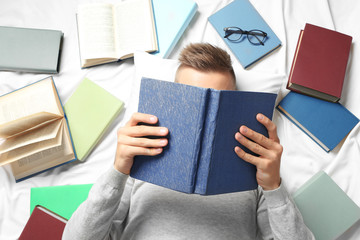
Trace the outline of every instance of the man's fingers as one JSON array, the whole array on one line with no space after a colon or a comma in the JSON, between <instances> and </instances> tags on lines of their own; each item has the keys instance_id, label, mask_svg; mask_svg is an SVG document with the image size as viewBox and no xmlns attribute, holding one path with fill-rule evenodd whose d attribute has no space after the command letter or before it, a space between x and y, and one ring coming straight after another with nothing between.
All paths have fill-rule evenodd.
<instances>
[{"instance_id":1,"label":"man's fingers","mask_svg":"<svg viewBox=\"0 0 360 240\"><path fill-rule=\"evenodd\" d=\"M245 136L261 146L262 146L267 149L272 149L274 146L274 140L272 140L257 132L256 132L249 128L245 126L241 126L239 130L242 135ZM258 154L262 155L259 153L258 153Z\"/></svg>"},{"instance_id":2,"label":"man's fingers","mask_svg":"<svg viewBox=\"0 0 360 240\"><path fill-rule=\"evenodd\" d=\"M277 128L275 124L268 118L264 115L260 113L256 115L256 117L259 122L265 126L268 131L269 137L269 139L271 139L278 143L280 143L280 141L277 134Z\"/></svg>"},{"instance_id":3,"label":"man's fingers","mask_svg":"<svg viewBox=\"0 0 360 240\"><path fill-rule=\"evenodd\" d=\"M259 158L247 153L239 147L237 145L234 150L235 150L235 152L239 157L245 161L250 163L256 166L258 166L260 164L260 160Z\"/></svg>"},{"instance_id":4,"label":"man's fingers","mask_svg":"<svg viewBox=\"0 0 360 240\"><path fill-rule=\"evenodd\" d=\"M257 154L261 156L266 156L266 158L269 154L269 150L268 150L259 144L255 142L251 141L238 132L235 135L236 140L242 145L246 147L248 149Z\"/></svg>"},{"instance_id":5,"label":"man's fingers","mask_svg":"<svg viewBox=\"0 0 360 240\"><path fill-rule=\"evenodd\" d=\"M154 156L160 154L163 150L163 148L151 148L139 147L131 146L127 146L122 148L122 151L127 153L125 157L128 158L132 158L136 156L142 155L147 156Z\"/></svg>"},{"instance_id":6,"label":"man's fingers","mask_svg":"<svg viewBox=\"0 0 360 240\"><path fill-rule=\"evenodd\" d=\"M125 135L121 135L118 139L118 143L120 144L137 147L154 148L160 148L165 146L168 144L168 140L166 138L156 139L142 138L138 138L130 137Z\"/></svg>"},{"instance_id":7,"label":"man's fingers","mask_svg":"<svg viewBox=\"0 0 360 240\"><path fill-rule=\"evenodd\" d=\"M126 124L125 126L129 127L130 126L136 126L138 123L142 122L150 124L156 124L158 120L156 116L153 115L136 112L137 113L134 113L130 119Z\"/></svg>"},{"instance_id":8,"label":"man's fingers","mask_svg":"<svg viewBox=\"0 0 360 240\"><path fill-rule=\"evenodd\" d=\"M168 133L168 129L164 127L156 127L148 126L142 125L144 126L140 126L124 127L119 129L118 132L118 136L124 135L126 136L135 137L154 136L166 136Z\"/></svg>"}]
</instances>

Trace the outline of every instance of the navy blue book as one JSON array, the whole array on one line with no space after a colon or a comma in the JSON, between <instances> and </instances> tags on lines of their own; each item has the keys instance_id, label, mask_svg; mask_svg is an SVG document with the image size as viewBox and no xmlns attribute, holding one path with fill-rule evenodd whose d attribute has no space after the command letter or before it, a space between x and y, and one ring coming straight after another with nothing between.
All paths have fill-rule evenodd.
<instances>
[{"instance_id":1,"label":"navy blue book","mask_svg":"<svg viewBox=\"0 0 360 240\"><path fill-rule=\"evenodd\" d=\"M256 167L239 158L234 151L235 146L239 146L246 151L251 152L235 140L235 133L239 131L240 126L245 125L267 137L267 129L256 120L256 113L262 113L271 119L277 94L265 93L217 90L192 86L176 83L143 78L141 83L138 112L156 115L159 120L158 125L169 128L168 145L159 156L136 156L130 175L135 178L161 186L186 193L194 193L204 195L209 195L236 192L257 189L256 172Z\"/></svg>"},{"instance_id":2,"label":"navy blue book","mask_svg":"<svg viewBox=\"0 0 360 240\"><path fill-rule=\"evenodd\" d=\"M321 147L328 152L335 148L347 135L355 126L360 120L347 109L339 103L330 102L294 92L289 92L278 105L277 109L304 132Z\"/></svg>"},{"instance_id":3,"label":"navy blue book","mask_svg":"<svg viewBox=\"0 0 360 240\"><path fill-rule=\"evenodd\" d=\"M250 2L249 0L235 0L212 15L208 19L219 35L225 42L244 68L245 69L257 62L281 46L281 41L262 17ZM245 31L260 30L267 34L263 45L259 44L255 45L248 41L247 37L244 33L241 38L235 41L229 40L229 38L224 38L225 34L224 27L236 27Z\"/></svg>"}]
</instances>

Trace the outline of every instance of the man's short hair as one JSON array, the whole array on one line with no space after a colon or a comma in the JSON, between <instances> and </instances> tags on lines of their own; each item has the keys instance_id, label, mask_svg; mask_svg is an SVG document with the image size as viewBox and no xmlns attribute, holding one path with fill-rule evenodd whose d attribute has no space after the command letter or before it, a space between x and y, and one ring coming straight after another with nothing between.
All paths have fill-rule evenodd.
<instances>
[{"instance_id":1,"label":"man's short hair","mask_svg":"<svg viewBox=\"0 0 360 240\"><path fill-rule=\"evenodd\" d=\"M189 67L199 71L206 72L229 72L233 79L235 83L235 76L230 56L226 51L218 47L212 45L208 43L193 43L186 46L181 52L179 57L180 65L178 69L180 69L183 67Z\"/></svg>"}]
</instances>

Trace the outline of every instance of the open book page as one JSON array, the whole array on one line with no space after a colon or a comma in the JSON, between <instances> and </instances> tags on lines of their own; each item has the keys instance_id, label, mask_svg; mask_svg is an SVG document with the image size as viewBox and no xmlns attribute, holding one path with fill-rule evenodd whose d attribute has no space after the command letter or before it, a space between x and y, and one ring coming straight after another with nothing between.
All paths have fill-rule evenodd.
<instances>
[{"instance_id":1,"label":"open book page","mask_svg":"<svg viewBox=\"0 0 360 240\"><path fill-rule=\"evenodd\" d=\"M56 136L53 138L48 139L41 141L36 142L5 152L0 155L0 165L1 165L16 161L23 158L30 156L40 151L44 151L44 150L53 148L58 146L62 143L63 133L63 125L64 119L60 119L62 120L58 120L62 123L58 127Z\"/></svg>"},{"instance_id":2,"label":"open book page","mask_svg":"<svg viewBox=\"0 0 360 240\"><path fill-rule=\"evenodd\" d=\"M84 67L111 61L117 60L115 45L113 13L113 9L111 4L99 3L95 3L93 4L87 4L79 5L77 17L78 29L79 43L82 66Z\"/></svg>"},{"instance_id":3,"label":"open book page","mask_svg":"<svg viewBox=\"0 0 360 240\"><path fill-rule=\"evenodd\" d=\"M23 178L33 174L53 167L69 161L75 159L75 155L72 144L69 134L67 124L65 119L62 119L63 123L61 126L60 134L61 136L61 143L55 146L36 153L27 157L23 158L11 163L12 171L16 179Z\"/></svg>"},{"instance_id":4,"label":"open book page","mask_svg":"<svg viewBox=\"0 0 360 240\"><path fill-rule=\"evenodd\" d=\"M3 125L4 124L20 119L31 116L38 113L45 112L57 115L62 117L64 114L54 85L51 76L49 78L42 80L18 90L10 93L6 95L0 97L0 128L4 130ZM37 120L34 122L37 123Z\"/></svg>"},{"instance_id":5,"label":"open book page","mask_svg":"<svg viewBox=\"0 0 360 240\"><path fill-rule=\"evenodd\" d=\"M151 52L158 50L157 43L156 33L151 0L135 0L131 1L127 1L114 5L115 31L116 47L119 58L124 59L133 56L133 53L137 50Z\"/></svg>"},{"instance_id":6,"label":"open book page","mask_svg":"<svg viewBox=\"0 0 360 240\"><path fill-rule=\"evenodd\" d=\"M8 138L15 135L23 133L28 130L32 129L33 128L39 127L45 123L47 123L63 117L61 116L46 112L39 112L26 117L23 117L10 122L5 123L1 125L0 126L0 137L3 138Z\"/></svg>"},{"instance_id":7,"label":"open book page","mask_svg":"<svg viewBox=\"0 0 360 240\"><path fill-rule=\"evenodd\" d=\"M45 124L38 128L35 128L22 134L21 134L5 139L3 143L0 144L0 154L11 151L18 148L38 142L47 141L45 140L53 139L56 137L59 131L62 122L60 118L59 120L53 121L47 124Z\"/></svg>"}]
</instances>

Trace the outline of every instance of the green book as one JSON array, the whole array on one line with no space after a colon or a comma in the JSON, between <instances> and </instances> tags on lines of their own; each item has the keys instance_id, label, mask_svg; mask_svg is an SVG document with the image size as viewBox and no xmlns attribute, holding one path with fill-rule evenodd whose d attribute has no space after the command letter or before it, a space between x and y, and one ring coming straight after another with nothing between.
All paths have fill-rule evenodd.
<instances>
[{"instance_id":1,"label":"green book","mask_svg":"<svg viewBox=\"0 0 360 240\"><path fill-rule=\"evenodd\" d=\"M41 187L31 188L30 205L30 214L32 213L36 205L40 205L69 220L73 213L79 206L83 202L87 199L90 190L93 184L82 184L80 185L71 185L57 186Z\"/></svg>"},{"instance_id":2,"label":"green book","mask_svg":"<svg viewBox=\"0 0 360 240\"><path fill-rule=\"evenodd\" d=\"M24 28L0 26L0 70L25 72L46 73L59 73L59 61L63 35L61 31L56 30L40 29Z\"/></svg>"},{"instance_id":3,"label":"green book","mask_svg":"<svg viewBox=\"0 0 360 240\"><path fill-rule=\"evenodd\" d=\"M79 160L84 161L87 156L99 141L109 126L120 112L122 110L124 103L101 87L88 79L86 77L80 84L64 106L64 109L67 116L70 130L72 135L76 153Z\"/></svg>"},{"instance_id":4,"label":"green book","mask_svg":"<svg viewBox=\"0 0 360 240\"><path fill-rule=\"evenodd\" d=\"M360 219L360 209L347 195L324 171L320 171L309 180L295 192L294 197L295 202L303 217L305 223L312 232L317 240L325 240L336 239Z\"/></svg>"}]
</instances>

